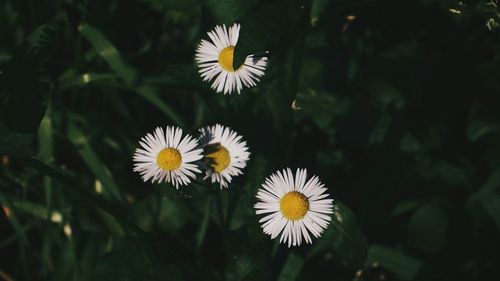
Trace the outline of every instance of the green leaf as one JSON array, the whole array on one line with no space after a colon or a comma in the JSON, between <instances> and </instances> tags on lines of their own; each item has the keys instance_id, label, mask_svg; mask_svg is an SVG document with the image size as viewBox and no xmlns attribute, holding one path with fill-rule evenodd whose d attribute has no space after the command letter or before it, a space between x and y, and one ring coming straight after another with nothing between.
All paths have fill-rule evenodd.
<instances>
[{"instance_id":1,"label":"green leaf","mask_svg":"<svg viewBox=\"0 0 500 281\"><path fill-rule=\"evenodd\" d=\"M137 76L137 72L124 61L120 53L106 37L98 30L88 24L79 25L79 30L83 37L90 42L93 47L103 59L107 61L111 68L130 86L136 82ZM154 88L148 85L138 85L133 88L139 95L148 101L171 119L174 123L183 128L185 124L175 111L162 100Z\"/></svg>"},{"instance_id":2,"label":"green leaf","mask_svg":"<svg viewBox=\"0 0 500 281\"><path fill-rule=\"evenodd\" d=\"M0 241L0 248L4 248L10 244L16 242L17 240L28 239L25 237L23 238L26 234L36 226L38 226L38 222L37 220L33 220L29 222L22 226L20 226L20 229L14 228L15 232L7 238ZM25 242L24 240L23 243Z\"/></svg>"},{"instance_id":3,"label":"green leaf","mask_svg":"<svg viewBox=\"0 0 500 281\"><path fill-rule=\"evenodd\" d=\"M142 240L129 238L118 240L113 250L105 254L97 263L92 280L100 281L117 280L127 281L170 280L174 281L181 280L215 280L211 273L210 269L201 265L195 265L193 261L179 252L184 250L174 243L167 244L149 239Z\"/></svg>"},{"instance_id":4,"label":"green leaf","mask_svg":"<svg viewBox=\"0 0 500 281\"><path fill-rule=\"evenodd\" d=\"M204 209L204 215L198 232L196 238L196 244L197 248L200 248L203 244L208 227L210 222L210 218L212 203L212 197L209 197L206 201L206 205Z\"/></svg>"},{"instance_id":5,"label":"green leaf","mask_svg":"<svg viewBox=\"0 0 500 281\"><path fill-rule=\"evenodd\" d=\"M38 158L42 160L47 163L51 162L53 157L53 139L52 135L53 133L52 120L50 114L50 109L48 109L46 114L42 120L38 132L39 145L38 154Z\"/></svg>"},{"instance_id":6,"label":"green leaf","mask_svg":"<svg viewBox=\"0 0 500 281\"><path fill-rule=\"evenodd\" d=\"M48 24L41 26L28 36L22 44L14 51L14 55L2 67L0 78L0 121L13 131L25 133L35 133L45 112L47 104L50 86L50 82L47 71L56 40L57 30L57 24Z\"/></svg>"},{"instance_id":7,"label":"green leaf","mask_svg":"<svg viewBox=\"0 0 500 281\"><path fill-rule=\"evenodd\" d=\"M172 10L179 11L187 13L193 13L193 11L196 11L195 7L199 6L200 2L199 0L184 0L180 1L176 0L142 0L147 3L148 3L154 8L160 10L164 10L168 11Z\"/></svg>"},{"instance_id":8,"label":"green leaf","mask_svg":"<svg viewBox=\"0 0 500 281\"><path fill-rule=\"evenodd\" d=\"M226 232L231 235L226 235L223 241L226 245L224 254L227 256L224 274L225 280L230 281L253 280L270 280L270 275L271 263L269 259L270 255L270 250L267 246L269 241L267 238L264 243L260 243L255 237L262 233L253 217L251 222L247 222L252 225L241 231L237 231Z\"/></svg>"},{"instance_id":9,"label":"green leaf","mask_svg":"<svg viewBox=\"0 0 500 281\"><path fill-rule=\"evenodd\" d=\"M233 65L237 68L243 63L248 55L262 53L269 51L271 55L276 54L285 49L292 44L298 30L300 20L304 15L302 5L300 1L277 0L279 1L264 1L255 6L241 21L241 27L238 42L235 48Z\"/></svg>"},{"instance_id":10,"label":"green leaf","mask_svg":"<svg viewBox=\"0 0 500 281\"><path fill-rule=\"evenodd\" d=\"M303 100L307 101L308 100L313 101L320 98L332 101L334 94L325 90L324 91L323 86L325 82L324 74L327 69L325 64L320 58L304 56L301 61L300 67L299 80L299 84L303 90L297 93L297 101L301 108ZM330 110L333 112L338 112L343 109L335 107ZM327 106L323 105L319 102L317 103L326 109L324 110L328 109Z\"/></svg>"},{"instance_id":11,"label":"green leaf","mask_svg":"<svg viewBox=\"0 0 500 281\"><path fill-rule=\"evenodd\" d=\"M109 234L113 236L118 238L123 237L125 233L124 230L117 220L111 215L103 210L97 209L97 213L99 214L100 218L104 224Z\"/></svg>"},{"instance_id":12,"label":"green leaf","mask_svg":"<svg viewBox=\"0 0 500 281\"><path fill-rule=\"evenodd\" d=\"M330 0L312 0L310 15L311 19L311 23L314 27L318 21L319 21L321 17L320 17L322 13L326 8L330 2Z\"/></svg>"},{"instance_id":13,"label":"green leaf","mask_svg":"<svg viewBox=\"0 0 500 281\"><path fill-rule=\"evenodd\" d=\"M400 148L402 151L414 153L420 152L422 151L422 147L420 143L412 133L406 132L401 139L400 144Z\"/></svg>"},{"instance_id":14,"label":"green leaf","mask_svg":"<svg viewBox=\"0 0 500 281\"><path fill-rule=\"evenodd\" d=\"M407 227L409 243L413 246L429 254L436 254L443 248L446 242L448 223L448 218L441 208L435 203L431 203L421 207L414 213L409 222Z\"/></svg>"},{"instance_id":15,"label":"green leaf","mask_svg":"<svg viewBox=\"0 0 500 281\"><path fill-rule=\"evenodd\" d=\"M434 165L434 169L436 173L436 175L440 178L445 182L454 186L469 186L470 184L469 176L468 171L461 166L456 165L449 163L445 161L440 161Z\"/></svg>"},{"instance_id":16,"label":"green leaf","mask_svg":"<svg viewBox=\"0 0 500 281\"><path fill-rule=\"evenodd\" d=\"M94 151L91 147L88 140L84 134L71 122L68 129L68 137L75 147L80 155L87 165L92 171L96 177L96 178L100 180L104 186L104 194L109 193L110 196L119 202L123 202L121 191L117 185L112 177L111 173L107 167L102 162Z\"/></svg>"},{"instance_id":17,"label":"green leaf","mask_svg":"<svg viewBox=\"0 0 500 281\"><path fill-rule=\"evenodd\" d=\"M185 226L189 223L191 213L189 207L185 204L183 200L175 196L173 191L169 190L167 194L169 194L162 197L161 207L160 211L158 215L158 219L159 227L163 230L171 233L175 233L181 230Z\"/></svg>"},{"instance_id":18,"label":"green leaf","mask_svg":"<svg viewBox=\"0 0 500 281\"><path fill-rule=\"evenodd\" d=\"M253 6L259 2L259 0L247 0L243 1L239 0L203 0L204 4L214 17L219 23L223 23L229 25L242 18Z\"/></svg>"},{"instance_id":19,"label":"green leaf","mask_svg":"<svg viewBox=\"0 0 500 281\"><path fill-rule=\"evenodd\" d=\"M321 91L315 91L311 89L309 91L297 93L296 106L301 109L296 112L296 116L301 117L311 118L317 126L330 135L333 140L336 134L335 126L332 124L338 115L345 115L351 111L353 104L351 100L337 96L329 92ZM309 60L304 62L306 64L306 68L313 67L322 62L318 62Z\"/></svg>"},{"instance_id":20,"label":"green leaf","mask_svg":"<svg viewBox=\"0 0 500 281\"><path fill-rule=\"evenodd\" d=\"M12 205L2 193L0 191L0 204L11 210L10 214L8 218L14 229L21 241L23 246L29 246L30 244L25 232L24 233L23 228L18 220L16 215L13 211L13 209Z\"/></svg>"},{"instance_id":21,"label":"green leaf","mask_svg":"<svg viewBox=\"0 0 500 281\"><path fill-rule=\"evenodd\" d=\"M234 230L244 225L255 213L253 206L254 202L254 197L260 185L263 181L268 171L268 164L266 159L261 155L256 155L254 160L249 165L246 177L245 185L238 187L239 197L237 202L230 200L231 205L230 209L231 215L229 225L231 230Z\"/></svg>"},{"instance_id":22,"label":"green leaf","mask_svg":"<svg viewBox=\"0 0 500 281\"><path fill-rule=\"evenodd\" d=\"M34 203L27 201L23 200L25 201L15 201L11 204L17 209L26 212L37 218L45 220L50 220L50 216L48 211L47 208L39 204Z\"/></svg>"},{"instance_id":23,"label":"green leaf","mask_svg":"<svg viewBox=\"0 0 500 281\"><path fill-rule=\"evenodd\" d=\"M112 69L124 79L124 81L130 84L133 83L136 77L136 71L130 67L125 63L117 49L111 43L100 31L93 27L88 24L82 24L78 28L83 37L88 41L104 60L106 60Z\"/></svg>"},{"instance_id":24,"label":"green leaf","mask_svg":"<svg viewBox=\"0 0 500 281\"><path fill-rule=\"evenodd\" d=\"M418 201L404 201L406 202L401 202L396 205L391 215L393 217L397 217L406 213L412 211L422 205L422 202Z\"/></svg>"},{"instance_id":25,"label":"green leaf","mask_svg":"<svg viewBox=\"0 0 500 281\"><path fill-rule=\"evenodd\" d=\"M304 263L304 259L301 257L297 255L292 252L290 252L278 279L278 281L292 281L297 280L297 278L299 274Z\"/></svg>"},{"instance_id":26,"label":"green leaf","mask_svg":"<svg viewBox=\"0 0 500 281\"><path fill-rule=\"evenodd\" d=\"M161 84L173 87L177 87L181 86L184 88L192 89L198 91L202 91L210 88L207 83L202 80L198 72L198 67L194 64L177 64L173 65L170 65L165 68L163 73L160 77L156 77L146 78L145 80L148 84L152 85Z\"/></svg>"},{"instance_id":27,"label":"green leaf","mask_svg":"<svg viewBox=\"0 0 500 281\"><path fill-rule=\"evenodd\" d=\"M144 233L137 225L127 218L126 213L120 208L106 201L92 193L83 187L74 180L57 170L48 165L47 165L35 158L20 158L20 163L28 167L30 167L56 180L69 190L95 207L104 211L114 217L125 229L129 230L131 234L140 235Z\"/></svg>"},{"instance_id":28,"label":"green leaf","mask_svg":"<svg viewBox=\"0 0 500 281\"><path fill-rule=\"evenodd\" d=\"M254 281L256 280L263 281L274 280L271 278L271 274L268 271L260 269L255 269L246 275L242 280L243 281Z\"/></svg>"},{"instance_id":29,"label":"green leaf","mask_svg":"<svg viewBox=\"0 0 500 281\"><path fill-rule=\"evenodd\" d=\"M379 119L375 125L375 126L369 138L369 144L379 143L382 142L389 128L392 121L392 117L388 114L383 114Z\"/></svg>"},{"instance_id":30,"label":"green leaf","mask_svg":"<svg viewBox=\"0 0 500 281\"><path fill-rule=\"evenodd\" d=\"M476 141L485 136L491 133L496 132L500 129L500 118L498 115L496 110L489 107L483 104L476 104L471 110L468 117L467 126L467 137L472 141Z\"/></svg>"},{"instance_id":31,"label":"green leaf","mask_svg":"<svg viewBox=\"0 0 500 281\"><path fill-rule=\"evenodd\" d=\"M297 96L297 106L301 108L301 111L306 112L312 119L314 113L319 114L323 117L334 115L340 115L349 113L351 109L353 104L350 100L341 98L328 92L318 92L311 90L306 93L299 93Z\"/></svg>"},{"instance_id":32,"label":"green leaf","mask_svg":"<svg viewBox=\"0 0 500 281\"><path fill-rule=\"evenodd\" d=\"M399 278L403 280L415 280L421 269L423 265L421 261L415 258L409 256L399 251L391 249L381 245L372 245L368 252L368 259L367 261L369 264L378 263L385 268L391 271Z\"/></svg>"},{"instance_id":33,"label":"green leaf","mask_svg":"<svg viewBox=\"0 0 500 281\"><path fill-rule=\"evenodd\" d=\"M492 193L496 191L500 185L500 169L497 169L488 179L484 185L478 190L477 195L487 195Z\"/></svg>"},{"instance_id":34,"label":"green leaf","mask_svg":"<svg viewBox=\"0 0 500 281\"><path fill-rule=\"evenodd\" d=\"M331 223L318 241L315 241L311 250L308 254L308 257L330 250L332 251L336 259L340 261L343 265L349 268L356 269L360 268L365 262L367 253L367 242L353 214L347 206L337 201L334 206L334 212Z\"/></svg>"},{"instance_id":35,"label":"green leaf","mask_svg":"<svg viewBox=\"0 0 500 281\"><path fill-rule=\"evenodd\" d=\"M176 280L173 278L162 278L162 269L158 260L155 259L151 250L148 245L134 240L122 240L115 250L103 256L98 262L95 269L94 275L92 279L98 281L116 280L129 281L142 280L146 281L151 280Z\"/></svg>"},{"instance_id":36,"label":"green leaf","mask_svg":"<svg viewBox=\"0 0 500 281\"><path fill-rule=\"evenodd\" d=\"M466 205L468 213L470 214L476 227L480 229L491 221L497 228L500 232L500 217L499 213L500 207L500 198L496 192L500 184L500 169L497 169L488 179L484 185L476 192L469 196Z\"/></svg>"},{"instance_id":37,"label":"green leaf","mask_svg":"<svg viewBox=\"0 0 500 281\"><path fill-rule=\"evenodd\" d=\"M58 27L56 23L41 26L28 36L20 46L16 48L13 55L6 63L1 66L0 77L0 154L11 154L15 156L26 156L32 153L30 145L45 112L49 98L50 82L47 72L57 38Z\"/></svg>"},{"instance_id":38,"label":"green leaf","mask_svg":"<svg viewBox=\"0 0 500 281\"><path fill-rule=\"evenodd\" d=\"M484 208L492 221L495 225L496 226L498 231L500 232L500 196L496 195L497 194L492 194L489 196L483 196L481 199L481 203Z\"/></svg>"},{"instance_id":39,"label":"green leaf","mask_svg":"<svg viewBox=\"0 0 500 281\"><path fill-rule=\"evenodd\" d=\"M181 117L169 106L164 102L162 100L158 94L157 93L155 89L149 86L143 86L138 89L139 96L140 95L141 96L158 108L176 124L181 127L185 127L185 124Z\"/></svg>"},{"instance_id":40,"label":"green leaf","mask_svg":"<svg viewBox=\"0 0 500 281\"><path fill-rule=\"evenodd\" d=\"M59 79L60 84L59 87L59 92L73 87L81 87L87 85L103 83L107 82L114 83L119 83L115 81L120 77L113 73L91 73L77 74L72 70L67 70Z\"/></svg>"},{"instance_id":41,"label":"green leaf","mask_svg":"<svg viewBox=\"0 0 500 281\"><path fill-rule=\"evenodd\" d=\"M31 145L34 135L35 134L29 133L20 133L14 132L9 129L4 125L0 122L0 155L5 154L22 157L23 156L28 156L32 154L32 149Z\"/></svg>"},{"instance_id":42,"label":"green leaf","mask_svg":"<svg viewBox=\"0 0 500 281\"><path fill-rule=\"evenodd\" d=\"M253 256L247 252L243 252L238 255L231 258L229 262L226 270L225 275L227 281L240 281L254 270L257 266L257 262Z\"/></svg>"}]
</instances>

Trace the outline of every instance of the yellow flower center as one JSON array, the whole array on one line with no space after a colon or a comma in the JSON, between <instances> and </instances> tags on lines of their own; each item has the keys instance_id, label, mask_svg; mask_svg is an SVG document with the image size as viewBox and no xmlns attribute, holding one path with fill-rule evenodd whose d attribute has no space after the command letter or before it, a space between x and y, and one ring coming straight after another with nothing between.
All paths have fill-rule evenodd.
<instances>
[{"instance_id":1,"label":"yellow flower center","mask_svg":"<svg viewBox=\"0 0 500 281\"><path fill-rule=\"evenodd\" d=\"M309 204L307 198L301 193L294 191L286 193L281 199L280 202L280 210L284 217L290 220L298 220L303 218L306 214L309 209Z\"/></svg>"},{"instance_id":2,"label":"yellow flower center","mask_svg":"<svg viewBox=\"0 0 500 281\"><path fill-rule=\"evenodd\" d=\"M217 173L221 172L229 166L230 162L230 156L229 152L226 148L222 146L218 146L216 150L213 152L206 155L207 157L212 159L213 160L212 167Z\"/></svg>"},{"instance_id":3,"label":"yellow flower center","mask_svg":"<svg viewBox=\"0 0 500 281\"><path fill-rule=\"evenodd\" d=\"M182 157L180 153L177 149L171 148L170 147L162 150L157 156L156 160L157 164L161 169L169 171L177 169L181 166L182 162Z\"/></svg>"},{"instance_id":4,"label":"yellow flower center","mask_svg":"<svg viewBox=\"0 0 500 281\"><path fill-rule=\"evenodd\" d=\"M220 64L223 69L230 72L234 72L233 65L234 51L235 47L234 46L230 46L225 48L220 52L218 59L219 64Z\"/></svg>"}]
</instances>

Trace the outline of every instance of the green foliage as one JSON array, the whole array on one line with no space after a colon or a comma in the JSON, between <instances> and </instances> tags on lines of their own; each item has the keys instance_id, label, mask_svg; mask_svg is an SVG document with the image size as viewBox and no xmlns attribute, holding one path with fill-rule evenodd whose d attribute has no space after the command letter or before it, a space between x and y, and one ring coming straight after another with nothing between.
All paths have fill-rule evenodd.
<instances>
[{"instance_id":1,"label":"green foliage","mask_svg":"<svg viewBox=\"0 0 500 281\"><path fill-rule=\"evenodd\" d=\"M272 57L277 56L279 57L287 45L293 44L296 34L299 30L299 21L304 10L299 1L263 1L253 7L241 21L242 26L238 42L238 44L235 49L234 60L234 65L237 66L241 65L247 55L257 53L270 52Z\"/></svg>"},{"instance_id":2,"label":"green foliage","mask_svg":"<svg viewBox=\"0 0 500 281\"><path fill-rule=\"evenodd\" d=\"M240 1L238 0L203 0L203 2L216 20L221 23L226 23L224 24L229 25L241 19L244 15L248 14L252 7L256 6L261 4L259 0Z\"/></svg>"},{"instance_id":3,"label":"green foliage","mask_svg":"<svg viewBox=\"0 0 500 281\"><path fill-rule=\"evenodd\" d=\"M177 271L174 266L170 265L165 266L164 264L168 264L169 260L162 260L161 249L154 245L148 244L143 242L128 239L117 242L118 244L113 251L103 256L98 262L95 269L95 274L93 280L179 280L181 272ZM164 252L169 249L163 249Z\"/></svg>"},{"instance_id":4,"label":"green foliage","mask_svg":"<svg viewBox=\"0 0 500 281\"><path fill-rule=\"evenodd\" d=\"M292 253L288 257L286 261L282 271L279 276L278 281L290 281L297 280L297 277L302 267L304 262L303 258L300 257Z\"/></svg>"},{"instance_id":5,"label":"green foliage","mask_svg":"<svg viewBox=\"0 0 500 281\"><path fill-rule=\"evenodd\" d=\"M498 116L495 111L482 104L477 104L472 108L468 118L467 131L467 137L472 141L477 141L482 137L490 133L496 132L500 129L499 124L500 120Z\"/></svg>"},{"instance_id":6,"label":"green foliage","mask_svg":"<svg viewBox=\"0 0 500 281\"><path fill-rule=\"evenodd\" d=\"M77 150L80 155L92 171L97 179L101 181L104 186L104 195L108 195L115 200L119 201L123 201L122 197L121 192L115 182L109 170L100 160L89 144L84 134L77 128L71 123L68 132L68 138L72 143Z\"/></svg>"},{"instance_id":7,"label":"green foliage","mask_svg":"<svg viewBox=\"0 0 500 281\"><path fill-rule=\"evenodd\" d=\"M100 31L91 26L87 24L82 24L78 28L83 37L91 43L93 47L98 53L110 66L117 74L121 76L124 81L129 84L134 82L136 74L135 71L126 65L117 49L110 43Z\"/></svg>"},{"instance_id":8,"label":"green foliage","mask_svg":"<svg viewBox=\"0 0 500 281\"><path fill-rule=\"evenodd\" d=\"M3 154L16 155L25 156L29 156L31 149L31 143L34 135L27 133L18 133L9 129L5 125L0 123L0 153Z\"/></svg>"},{"instance_id":9,"label":"green foliage","mask_svg":"<svg viewBox=\"0 0 500 281\"><path fill-rule=\"evenodd\" d=\"M79 26L79 30L85 39L86 39L91 43L93 47L99 54L124 81L127 85L131 85L135 84L136 76L136 72L124 62L119 52L104 36L100 31L86 24ZM183 126L182 122L172 108L171 108L158 97L158 95L151 86L143 86L137 85L137 90L138 94L156 106L169 117L178 125ZM83 79L85 79L90 81L89 77Z\"/></svg>"},{"instance_id":10,"label":"green foliage","mask_svg":"<svg viewBox=\"0 0 500 281\"><path fill-rule=\"evenodd\" d=\"M422 267L422 263L418 260L403 253L399 251L395 250L379 245L372 245L369 250L368 259L369 264L377 263L386 268L392 272L398 277L402 280L414 280L417 276Z\"/></svg>"},{"instance_id":11,"label":"green foliage","mask_svg":"<svg viewBox=\"0 0 500 281\"><path fill-rule=\"evenodd\" d=\"M406 1L288 0L186 0L96 1L0 0L0 221L0 280L225 280L229 281L312 280L487 280L497 272L500 225L500 38L500 14L497 0L463 1L434 0ZM217 123L232 127L248 144L252 156L246 167L225 190L199 176L191 185L177 189L170 185L145 183L134 171L132 157L140 138L158 126L176 125L194 136L200 127ZM255 212L256 194L267 176L284 167L307 168L309 174L317 174L334 200L334 211L328 228L310 244L289 248L264 234ZM194 58L198 42L216 25L236 23L242 24L232 66L239 67L248 55L268 53L268 67L256 87L244 89L241 95L220 95L201 79Z\"/></svg>"},{"instance_id":12,"label":"green foliage","mask_svg":"<svg viewBox=\"0 0 500 281\"><path fill-rule=\"evenodd\" d=\"M409 243L413 246L418 248L426 253L435 254L442 250L446 242L448 223L448 218L441 208L435 204L429 204L423 206L414 212L408 223L408 233Z\"/></svg>"},{"instance_id":13,"label":"green foliage","mask_svg":"<svg viewBox=\"0 0 500 281\"><path fill-rule=\"evenodd\" d=\"M334 215L330 226L325 232L323 238L314 245L309 254L311 256L315 255L322 252L329 251L333 252L334 257L344 266L348 268L357 269L362 267L366 261L367 249L367 242L352 213L346 205L336 201L334 209Z\"/></svg>"},{"instance_id":14,"label":"green foliage","mask_svg":"<svg viewBox=\"0 0 500 281\"><path fill-rule=\"evenodd\" d=\"M47 107L50 87L47 70L47 65L55 49L54 45L57 40L56 36L58 28L56 23L41 26L27 37L21 45L15 49L10 59L3 64L0 80L0 153L18 155L29 155L31 137L33 138Z\"/></svg>"}]
</instances>

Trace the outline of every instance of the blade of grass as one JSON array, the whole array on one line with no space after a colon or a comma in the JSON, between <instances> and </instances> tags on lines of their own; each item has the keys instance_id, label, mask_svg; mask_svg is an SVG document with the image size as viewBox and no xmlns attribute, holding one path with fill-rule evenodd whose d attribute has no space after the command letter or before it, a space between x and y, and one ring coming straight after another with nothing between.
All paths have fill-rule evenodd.
<instances>
[{"instance_id":1,"label":"blade of grass","mask_svg":"<svg viewBox=\"0 0 500 281\"><path fill-rule=\"evenodd\" d=\"M42 120L38 132L39 145L38 158L49 165L53 161L53 143L52 134L53 136L52 123L50 113L51 112L50 107L47 110L46 114ZM45 176L43 180L47 211L50 212L51 204L51 197L52 189L51 187L52 183L50 177Z\"/></svg>"},{"instance_id":2,"label":"blade of grass","mask_svg":"<svg viewBox=\"0 0 500 281\"><path fill-rule=\"evenodd\" d=\"M102 163L102 162L94 151L91 147L87 139L81 130L80 130L74 125L71 122L68 129L68 137L84 161L98 179L102 182L104 187L114 199L121 203L124 203L123 197L121 191L116 184L109 170L106 165Z\"/></svg>"},{"instance_id":3,"label":"blade of grass","mask_svg":"<svg viewBox=\"0 0 500 281\"><path fill-rule=\"evenodd\" d=\"M36 218L44 220L50 220L51 216L48 211L47 208L40 204L33 203L25 200L21 201L14 201L12 202L12 206L16 209L22 211L31 215Z\"/></svg>"},{"instance_id":4,"label":"blade of grass","mask_svg":"<svg viewBox=\"0 0 500 281\"><path fill-rule=\"evenodd\" d=\"M130 67L125 63L117 49L110 42L100 31L93 27L87 24L81 24L78 28L83 37L89 42L102 58L106 60L106 61L114 71L124 79L126 83L130 84L133 83L136 77L136 71Z\"/></svg>"},{"instance_id":5,"label":"blade of grass","mask_svg":"<svg viewBox=\"0 0 500 281\"><path fill-rule=\"evenodd\" d=\"M0 249L1 249L16 241L17 240L22 238L19 232L16 232L2 241L0 241ZM33 220L24 225L21 229L23 234L26 233L38 224L38 221L34 220Z\"/></svg>"},{"instance_id":6,"label":"blade of grass","mask_svg":"<svg viewBox=\"0 0 500 281\"><path fill-rule=\"evenodd\" d=\"M19 240L19 258L21 261L21 267L23 271L27 271L28 266L27 263L27 256L26 254L27 250L31 249L31 246L27 237L22 227L15 214L12 206L10 203L2 193L0 193L0 204L10 209L10 213L8 217L15 231L18 235L20 239Z\"/></svg>"},{"instance_id":7,"label":"blade of grass","mask_svg":"<svg viewBox=\"0 0 500 281\"><path fill-rule=\"evenodd\" d=\"M95 207L106 212L116 219L129 233L137 236L140 235L145 235L144 231L141 229L132 221L125 216L126 212L121 208L104 200L93 193L87 190L68 176L60 172L54 168L44 163L37 159L32 157L33 158L24 158L18 159L21 163L36 170L41 173L51 177L63 185L70 191L79 196Z\"/></svg>"},{"instance_id":8,"label":"blade of grass","mask_svg":"<svg viewBox=\"0 0 500 281\"><path fill-rule=\"evenodd\" d=\"M87 24L79 25L79 30L82 35L93 47L97 52L110 66L117 74L121 76L125 83L131 86L135 84L137 76L136 71L125 62L119 52L109 40L97 29ZM184 127L184 123L177 113L161 99L152 87L145 85L140 85L142 86L135 87L139 95L150 102L175 122L179 126Z\"/></svg>"},{"instance_id":9,"label":"blade of grass","mask_svg":"<svg viewBox=\"0 0 500 281\"><path fill-rule=\"evenodd\" d=\"M77 74L72 71L68 71L59 78L60 85L58 90L61 91L75 87L79 87L91 84L104 84L111 81L112 82L116 80L119 76L113 73L89 73Z\"/></svg>"},{"instance_id":10,"label":"blade of grass","mask_svg":"<svg viewBox=\"0 0 500 281\"><path fill-rule=\"evenodd\" d=\"M405 280L414 280L421 269L423 265L421 261L405 254L399 251L391 249L381 245L372 245L369 250L368 259L367 263L371 264L377 262L387 269L395 273L400 279Z\"/></svg>"},{"instance_id":11,"label":"blade of grass","mask_svg":"<svg viewBox=\"0 0 500 281\"><path fill-rule=\"evenodd\" d=\"M65 235L67 236L68 244L69 244L67 248L71 260L71 264L73 268L72 272L73 274L73 279L79 281L77 280L81 280L80 275L81 275L78 260L76 251L76 247L74 239L73 239L71 231L67 231L66 228L72 229L71 228L69 224L66 224L64 228Z\"/></svg>"},{"instance_id":12,"label":"blade of grass","mask_svg":"<svg viewBox=\"0 0 500 281\"><path fill-rule=\"evenodd\" d=\"M142 86L137 90L140 96L141 96L154 105L159 109L167 116L176 124L181 127L185 127L185 124L175 111L169 106L161 100L161 99L154 88L144 85L146 86Z\"/></svg>"},{"instance_id":13,"label":"blade of grass","mask_svg":"<svg viewBox=\"0 0 500 281\"><path fill-rule=\"evenodd\" d=\"M9 220L18 236L19 236L21 244L25 247L30 247L30 244L21 225L16 216L12 205L2 193L0 193L0 201L1 205L2 205L10 210L8 217Z\"/></svg>"},{"instance_id":14,"label":"blade of grass","mask_svg":"<svg viewBox=\"0 0 500 281\"><path fill-rule=\"evenodd\" d=\"M51 115L52 109L50 102L44 117L41 122L38 131L39 148L38 149L38 156L44 163L49 164L53 162L53 131ZM43 267L43 272L44 276L47 276L51 269L50 258L51 256L52 242L55 238L52 235L51 228L46 226L43 232L41 260ZM46 217L49 218L52 211L52 180L49 176L44 176L43 181L45 200Z\"/></svg>"}]
</instances>

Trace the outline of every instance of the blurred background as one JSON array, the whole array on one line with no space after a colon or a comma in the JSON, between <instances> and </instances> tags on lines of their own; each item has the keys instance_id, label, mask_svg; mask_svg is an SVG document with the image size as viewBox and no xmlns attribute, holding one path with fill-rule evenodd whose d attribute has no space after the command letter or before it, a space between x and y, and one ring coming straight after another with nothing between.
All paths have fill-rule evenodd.
<instances>
[{"instance_id":1,"label":"blurred background","mask_svg":"<svg viewBox=\"0 0 500 281\"><path fill-rule=\"evenodd\" d=\"M500 261L500 12L498 0L462 1L443 0L387 1L307 0L135 0L0 0L0 280L225 280L230 281L273 280L482 280L496 276ZM132 156L140 138L158 126L176 125L193 134L202 126L216 123L229 126L244 136L252 154L244 175L237 177L225 191L200 179L178 190L168 184L145 184L132 169ZM335 213L328 230L311 244L289 249L263 234L254 212L255 194L266 176L283 167L301 167L320 177L335 200ZM259 86L228 97L214 92L199 78L194 60L196 46L216 24L242 23L241 35L235 54L235 66L248 54L269 50L269 66Z\"/></svg>"}]
</instances>

